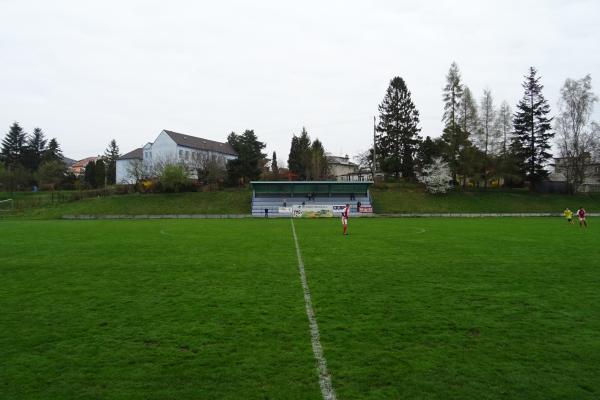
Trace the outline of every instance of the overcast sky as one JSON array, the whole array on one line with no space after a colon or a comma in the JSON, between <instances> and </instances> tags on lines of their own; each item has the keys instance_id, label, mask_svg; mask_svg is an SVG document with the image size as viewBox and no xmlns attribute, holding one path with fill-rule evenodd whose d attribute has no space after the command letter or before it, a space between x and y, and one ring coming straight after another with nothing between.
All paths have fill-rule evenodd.
<instances>
[{"instance_id":1,"label":"overcast sky","mask_svg":"<svg viewBox=\"0 0 600 400\"><path fill-rule=\"evenodd\" d=\"M353 156L371 145L373 117L392 76L404 78L421 113L422 135L440 136L442 108L441 93L451 61L458 62L463 79L479 100L484 88L491 89L497 105L504 99L514 106L522 94L521 84L529 66L535 66L541 74L545 94L554 111L563 80L591 74L596 91L600 95L600 0L490 1L212 1L48 1L0 0L0 133L4 134L15 120L29 132L39 125L49 137L57 137L65 155L77 159L102 153L111 138L115 138L123 153L154 140L162 128L224 142L228 133L254 129L260 139L266 142L269 155L275 150L280 161L286 161L291 137L305 126L312 138L320 138L329 152Z\"/></svg>"}]
</instances>

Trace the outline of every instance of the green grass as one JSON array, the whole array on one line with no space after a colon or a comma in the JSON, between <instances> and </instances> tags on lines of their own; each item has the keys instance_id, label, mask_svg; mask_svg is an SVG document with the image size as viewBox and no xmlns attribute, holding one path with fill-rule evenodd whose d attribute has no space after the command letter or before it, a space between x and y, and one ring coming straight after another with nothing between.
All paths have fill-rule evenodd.
<instances>
[{"instance_id":1,"label":"green grass","mask_svg":"<svg viewBox=\"0 0 600 400\"><path fill-rule=\"evenodd\" d=\"M351 235L347 240L338 235L339 228L324 221L298 221L297 227L321 332L321 336L340 398L353 399L425 398L430 399L533 399L598 398L600 394L600 320L597 311L600 303L597 243L600 237L597 227L584 231L556 219L408 219L352 220Z\"/></svg>"},{"instance_id":2,"label":"green grass","mask_svg":"<svg viewBox=\"0 0 600 400\"><path fill-rule=\"evenodd\" d=\"M199 223L181 221L97 222L42 221L1 223L0 282L0 397L15 399L209 399L318 398L319 390L315 375L302 294L298 284L295 255L290 247L289 225L210 220ZM259 228L269 241L257 240L255 234ZM261 257L268 251L271 257Z\"/></svg>"},{"instance_id":3,"label":"green grass","mask_svg":"<svg viewBox=\"0 0 600 400\"><path fill-rule=\"evenodd\" d=\"M148 214L244 214L250 213L251 192L246 190L229 190L225 191L179 193L165 194L139 194L115 195L106 197L90 198L76 201L23 209L6 215L8 217L21 217L37 219L47 219L60 218L64 215L94 215L121 214L125 215Z\"/></svg>"},{"instance_id":4,"label":"green grass","mask_svg":"<svg viewBox=\"0 0 600 400\"><path fill-rule=\"evenodd\" d=\"M590 212L600 212L600 193L585 195L578 195L538 194L520 190L510 191L499 191L495 190L467 192L453 192L443 195L432 195L424 193L422 189L414 187L388 190L373 189L372 194L375 213L513 213L542 212L553 213L559 213L567 207L575 210L581 206L585 207Z\"/></svg>"},{"instance_id":5,"label":"green grass","mask_svg":"<svg viewBox=\"0 0 600 400\"><path fill-rule=\"evenodd\" d=\"M289 220L65 221L1 221L0 231L0 397L14 399L100 398L105 399L276 399L319 399L320 394ZM295 221L323 346L339 399L591 399L600 397L600 281L597 245L600 239L599 220L593 218L587 231L555 218L519 219L388 219L352 219L349 238L342 237L338 219Z\"/></svg>"}]
</instances>

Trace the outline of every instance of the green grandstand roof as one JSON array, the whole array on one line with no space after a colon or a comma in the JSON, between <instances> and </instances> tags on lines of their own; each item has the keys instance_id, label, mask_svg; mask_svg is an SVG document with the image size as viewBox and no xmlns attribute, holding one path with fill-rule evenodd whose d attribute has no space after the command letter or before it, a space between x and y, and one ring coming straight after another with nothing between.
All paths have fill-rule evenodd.
<instances>
[{"instance_id":1,"label":"green grandstand roof","mask_svg":"<svg viewBox=\"0 0 600 400\"><path fill-rule=\"evenodd\" d=\"M285 194L286 193L306 194L310 193L319 194L350 194L367 193L369 186L374 182L346 181L251 181L252 189L257 193Z\"/></svg>"},{"instance_id":2,"label":"green grandstand roof","mask_svg":"<svg viewBox=\"0 0 600 400\"><path fill-rule=\"evenodd\" d=\"M353 184L370 185L374 183L371 181L252 181L249 183L253 185L258 184L286 184L284 185L291 184L325 184L346 185L355 185Z\"/></svg>"}]
</instances>

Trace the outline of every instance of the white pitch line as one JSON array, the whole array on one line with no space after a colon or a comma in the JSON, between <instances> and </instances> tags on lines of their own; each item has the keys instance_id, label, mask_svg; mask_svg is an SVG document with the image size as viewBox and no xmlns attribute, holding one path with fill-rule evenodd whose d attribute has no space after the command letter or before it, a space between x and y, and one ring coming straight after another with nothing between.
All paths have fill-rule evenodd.
<instances>
[{"instance_id":1,"label":"white pitch line","mask_svg":"<svg viewBox=\"0 0 600 400\"><path fill-rule=\"evenodd\" d=\"M308 285L303 262L294 224L293 218L291 218L292 229L298 261L298 267L304 295L305 305L307 316L309 321L312 347L315 358L317 362L321 392L324 400L336 400L335 392L332 385L331 378L327 368L327 364L320 341L320 336L318 327L312 304L310 290Z\"/></svg>"}]
</instances>

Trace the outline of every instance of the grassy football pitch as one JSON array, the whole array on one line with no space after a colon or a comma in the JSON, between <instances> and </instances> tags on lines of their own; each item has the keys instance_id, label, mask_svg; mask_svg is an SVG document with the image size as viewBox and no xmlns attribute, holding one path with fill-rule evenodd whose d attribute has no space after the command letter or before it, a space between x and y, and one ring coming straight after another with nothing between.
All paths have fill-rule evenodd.
<instances>
[{"instance_id":1,"label":"grassy football pitch","mask_svg":"<svg viewBox=\"0 0 600 400\"><path fill-rule=\"evenodd\" d=\"M321 397L290 220L231 220L51 221L1 221L0 231L0 399L317 399ZM294 220L325 357L338 399L592 399L600 396L600 221L591 218L589 230L567 225L563 219L376 219L351 219L350 237L342 237L339 219Z\"/></svg>"}]
</instances>

